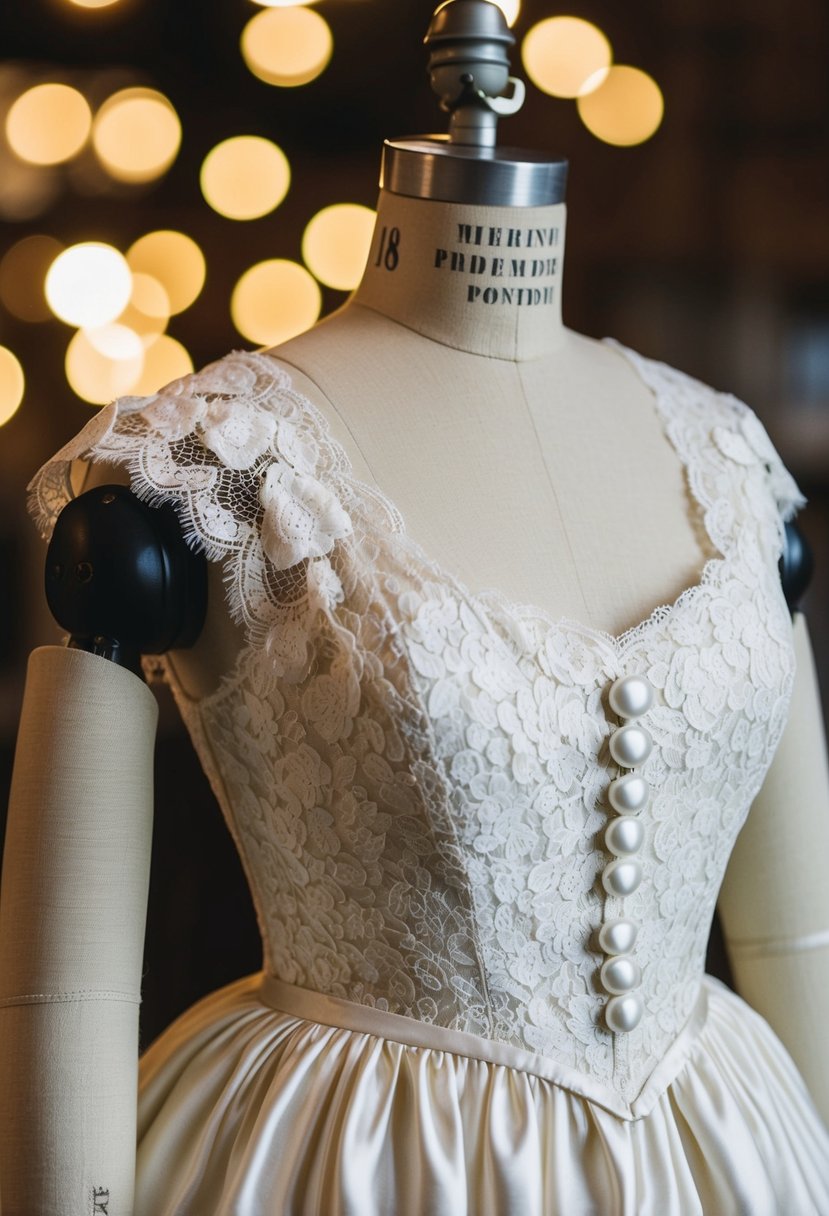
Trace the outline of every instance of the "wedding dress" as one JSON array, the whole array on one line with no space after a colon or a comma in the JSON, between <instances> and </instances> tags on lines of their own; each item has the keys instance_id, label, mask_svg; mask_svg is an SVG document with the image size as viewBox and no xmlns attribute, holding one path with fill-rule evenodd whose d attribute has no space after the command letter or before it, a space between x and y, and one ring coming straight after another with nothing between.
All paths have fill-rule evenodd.
<instances>
[{"instance_id":1,"label":"wedding dress","mask_svg":"<svg viewBox=\"0 0 829 1216\"><path fill-rule=\"evenodd\" d=\"M829 1138L790 1059L764 1020L703 970L710 920L731 848L765 776L784 726L794 673L791 624L777 571L783 525L803 500L754 413L736 399L614 343L641 377L686 472L692 508L712 554L695 585L617 638L493 591L471 592L416 544L390 498L356 478L323 418L271 354L236 352L146 398L124 398L103 410L36 476L32 506L45 536L70 495L69 467L78 457L124 466L143 500L175 504L188 539L223 567L230 612L245 628L245 646L214 692L195 701L185 694L169 661L158 659L220 804L249 879L263 941L263 970L204 998L163 1033L140 1060L137 1216L557 1216L804 1216L829 1213ZM625 680L648 696L641 714L614 714L608 695Z\"/></svg>"}]
</instances>

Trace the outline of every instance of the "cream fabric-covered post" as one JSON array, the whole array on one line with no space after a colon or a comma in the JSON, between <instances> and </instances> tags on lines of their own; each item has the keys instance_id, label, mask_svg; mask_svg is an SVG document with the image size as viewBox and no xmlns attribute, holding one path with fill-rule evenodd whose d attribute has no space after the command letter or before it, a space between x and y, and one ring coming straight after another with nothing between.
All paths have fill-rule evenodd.
<instances>
[{"instance_id":1,"label":"cream fabric-covered post","mask_svg":"<svg viewBox=\"0 0 829 1216\"><path fill-rule=\"evenodd\" d=\"M135 1161L138 1016L152 826L152 770L157 704L149 689L130 672L89 653L49 645L32 653L18 739L5 846L0 914L0 1203L3 1216L66 1216L105 1211L111 1216L127 1216L133 1209Z\"/></svg>"},{"instance_id":2,"label":"cream fabric-covered post","mask_svg":"<svg viewBox=\"0 0 829 1216\"><path fill-rule=\"evenodd\" d=\"M826 867L829 860L829 770L815 669L805 617L797 613L794 626L797 670L788 722L771 767L732 854L719 901L720 914L735 981L742 996L767 1019L794 1058L825 1121L829 1126L829 1057L827 1031L829 1024L829 886Z\"/></svg>"}]
</instances>

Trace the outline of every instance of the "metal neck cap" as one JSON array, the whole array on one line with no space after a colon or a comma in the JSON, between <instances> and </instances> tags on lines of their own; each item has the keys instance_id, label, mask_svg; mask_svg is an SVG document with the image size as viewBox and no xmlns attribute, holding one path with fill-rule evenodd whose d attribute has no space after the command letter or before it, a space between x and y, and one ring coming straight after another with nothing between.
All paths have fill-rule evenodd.
<instances>
[{"instance_id":1,"label":"metal neck cap","mask_svg":"<svg viewBox=\"0 0 829 1216\"><path fill-rule=\"evenodd\" d=\"M382 188L394 194L438 201L494 206L535 207L557 204L565 201L568 167L568 162L537 151L504 147L487 150L485 155L479 147L451 143L448 136L422 136L384 141L380 182Z\"/></svg>"}]
</instances>

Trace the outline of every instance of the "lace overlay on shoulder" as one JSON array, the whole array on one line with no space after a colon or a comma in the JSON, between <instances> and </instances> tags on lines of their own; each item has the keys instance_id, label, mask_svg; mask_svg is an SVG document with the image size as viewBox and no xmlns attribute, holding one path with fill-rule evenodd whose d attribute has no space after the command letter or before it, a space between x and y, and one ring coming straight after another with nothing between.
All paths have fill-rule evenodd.
<instances>
[{"instance_id":1,"label":"lace overlay on shoulder","mask_svg":"<svg viewBox=\"0 0 829 1216\"><path fill-rule=\"evenodd\" d=\"M126 399L105 410L33 480L32 505L45 534L69 496L68 465L77 457L124 464L141 498L175 503L190 541L224 564L231 609L247 627L249 643L217 691L196 704L179 695L179 704L242 855L259 915L267 970L288 983L523 1047L591 1075L632 1101L689 1019L699 990L711 917L730 850L767 770L785 724L794 670L790 623L777 572L784 524L804 501L757 419L745 404L618 346L649 387L715 551L696 585L617 638L492 592L473 594L408 538L392 502L354 478L322 415L293 389L285 371L267 355L237 353L147 399ZM657 694L648 722L656 746L642 770L654 793L642 816L644 881L624 909L642 925L636 947L646 1014L632 1034L613 1037L604 1025L596 932L615 907L601 885L607 786L618 771L609 755L608 685L630 673L646 674Z\"/></svg>"},{"instance_id":2,"label":"lace overlay on shoulder","mask_svg":"<svg viewBox=\"0 0 829 1216\"><path fill-rule=\"evenodd\" d=\"M296 680L307 666L309 640L314 620L339 602L343 592L329 557L336 542L351 533L352 525L333 488L341 471L341 460L329 445L320 444L303 399L292 390L288 375L273 361L255 353L236 352L199 372L179 379L148 398L124 397L104 409L36 475L30 487L30 507L43 536L49 536L60 511L72 495L69 478L72 462L79 459L122 466L129 472L133 493L151 504L170 503L177 509L187 541L224 565L229 607L234 619L245 624L251 646L267 651L276 675Z\"/></svg>"}]
</instances>

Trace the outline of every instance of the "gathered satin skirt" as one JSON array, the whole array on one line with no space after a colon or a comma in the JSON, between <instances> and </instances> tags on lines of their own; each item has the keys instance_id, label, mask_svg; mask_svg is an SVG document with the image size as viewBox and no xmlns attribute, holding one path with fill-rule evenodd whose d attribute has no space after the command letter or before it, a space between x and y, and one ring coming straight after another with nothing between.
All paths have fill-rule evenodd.
<instances>
[{"instance_id":1,"label":"gathered satin skirt","mask_svg":"<svg viewBox=\"0 0 829 1216\"><path fill-rule=\"evenodd\" d=\"M790 1058L765 1021L718 981L705 977L695 1015L634 1103L626 1104L611 1090L544 1057L299 989L258 973L211 994L181 1016L142 1056L140 1072L136 1216L699 1216L829 1216L829 1137Z\"/></svg>"}]
</instances>

